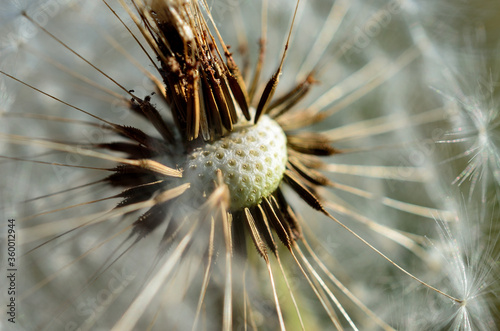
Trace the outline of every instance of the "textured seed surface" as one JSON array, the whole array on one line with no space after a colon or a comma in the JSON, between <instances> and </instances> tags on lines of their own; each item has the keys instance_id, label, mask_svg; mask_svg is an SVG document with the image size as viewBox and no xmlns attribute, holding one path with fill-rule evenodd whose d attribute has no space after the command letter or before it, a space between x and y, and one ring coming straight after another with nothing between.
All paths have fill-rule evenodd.
<instances>
[{"instance_id":1,"label":"textured seed surface","mask_svg":"<svg viewBox=\"0 0 500 331\"><path fill-rule=\"evenodd\" d=\"M263 116L256 125L244 126L234 131L229 135L217 141L206 144L202 147L195 149L189 156L185 168L185 177L189 179L196 188L206 192L213 190L217 169L221 170L225 182L229 189L231 197L231 209L236 210L256 205L265 197L272 193L278 186L283 176L287 160L286 136L279 125L267 116Z\"/></svg>"}]
</instances>

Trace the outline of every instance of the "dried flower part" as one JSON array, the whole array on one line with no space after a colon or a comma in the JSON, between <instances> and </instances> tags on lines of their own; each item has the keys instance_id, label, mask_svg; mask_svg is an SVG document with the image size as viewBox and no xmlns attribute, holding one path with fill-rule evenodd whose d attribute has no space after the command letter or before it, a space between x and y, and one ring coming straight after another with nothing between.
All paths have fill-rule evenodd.
<instances>
[{"instance_id":1,"label":"dried flower part","mask_svg":"<svg viewBox=\"0 0 500 331\"><path fill-rule=\"evenodd\" d=\"M250 117L248 109L246 89L238 69L224 43L224 54L227 59L227 64L223 61L222 56L197 3L189 1L176 1L154 0L139 10L140 18L145 26L141 31L152 47L160 63L158 70L165 85L163 95L172 113L178 128L185 139L190 140L196 139L201 131L204 140L214 140L233 130L234 126L243 114L248 121Z\"/></svg>"}]
</instances>

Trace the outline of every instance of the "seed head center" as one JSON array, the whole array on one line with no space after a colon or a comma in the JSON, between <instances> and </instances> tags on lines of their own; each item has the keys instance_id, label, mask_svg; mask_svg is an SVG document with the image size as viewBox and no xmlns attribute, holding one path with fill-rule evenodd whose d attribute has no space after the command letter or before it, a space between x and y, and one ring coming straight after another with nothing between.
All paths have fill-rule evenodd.
<instances>
[{"instance_id":1,"label":"seed head center","mask_svg":"<svg viewBox=\"0 0 500 331\"><path fill-rule=\"evenodd\" d=\"M214 188L217 170L221 170L225 183L229 189L231 200L231 209L236 210L257 205L263 198L268 196L276 190L283 177L287 160L286 136L279 124L267 116L262 116L258 123L254 125L244 125L236 129L228 135L214 142L207 143L203 146L195 149L189 156L185 169L185 177L192 181L193 186L208 193Z\"/></svg>"}]
</instances>

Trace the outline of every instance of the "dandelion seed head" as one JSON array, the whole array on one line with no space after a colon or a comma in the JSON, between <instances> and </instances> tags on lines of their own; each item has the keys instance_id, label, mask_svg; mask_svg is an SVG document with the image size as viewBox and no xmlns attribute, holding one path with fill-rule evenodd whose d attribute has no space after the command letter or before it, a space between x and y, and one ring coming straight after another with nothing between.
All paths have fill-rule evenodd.
<instances>
[{"instance_id":1,"label":"dandelion seed head","mask_svg":"<svg viewBox=\"0 0 500 331\"><path fill-rule=\"evenodd\" d=\"M475 274L448 276L442 255L452 260L454 247L441 240L431 250L425 244L441 192L432 192L427 164L433 151L426 143L413 147L419 131L432 127L445 113L435 109L437 98L427 98L428 89L420 68L430 70L430 58L417 68L424 48L409 37L407 14L425 17L426 8L444 8L441 4L423 5L413 1L300 1L296 18L291 22L295 1L262 2L262 9L252 1L133 0L80 3L43 24L20 14L16 15L38 33L29 43L22 34L18 40L28 46L15 51L37 60L13 76L67 103L30 90L25 104L20 92L11 93L17 113L5 121L6 131L28 144L2 149L3 165L32 173L18 165L37 166L26 184L17 182L7 187L24 187L21 208L27 219L21 226L26 269L32 271L23 282L22 302L30 314L22 321L35 328L130 330L134 329L225 330L256 329L390 329L402 321L386 298L401 298L398 269L406 273L410 291L424 284L409 278L421 271L431 285L417 314L405 330L433 329L445 325L442 316L462 315L461 321L483 316L483 295L468 294L462 278L470 282ZM492 140L492 130L477 130L483 145ZM457 305L436 293L441 290L464 300ZM267 105L256 122L254 112L261 99ZM287 42L288 54L279 72L275 71ZM458 256L448 269L456 274L461 270ZM82 150L105 156L104 160L78 154ZM41 147L40 143L68 147L64 151ZM282 78L273 94L268 88L277 76ZM371 250L387 254L386 261L366 252ZM65 48L46 33L44 29L69 46ZM357 237L344 235L338 223ZM11 169L7 179L18 177Z\"/></svg>"}]
</instances>

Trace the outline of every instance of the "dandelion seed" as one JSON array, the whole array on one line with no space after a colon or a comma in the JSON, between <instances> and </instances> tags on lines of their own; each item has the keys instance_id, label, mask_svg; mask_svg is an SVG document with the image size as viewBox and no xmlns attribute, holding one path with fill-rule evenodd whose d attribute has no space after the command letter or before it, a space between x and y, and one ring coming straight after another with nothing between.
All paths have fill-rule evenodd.
<instances>
[{"instance_id":1,"label":"dandelion seed","mask_svg":"<svg viewBox=\"0 0 500 331\"><path fill-rule=\"evenodd\" d=\"M498 242L498 238L484 238L481 228L491 226L491 222L484 218L484 211L467 208L463 200L457 210L456 221L452 223L437 219L440 237L433 240L431 254L433 262L442 272L438 273L442 279L438 280L442 288L446 288L463 301L459 304L453 303L425 293L413 293L407 308L414 310L409 313L408 327L415 328L425 328L432 327L441 329L464 330L494 330L496 324L494 316L495 310L489 297L493 294L498 286L496 274L498 273L497 268L498 255L495 251L494 246ZM425 302L425 307L421 304Z\"/></svg>"}]
</instances>

